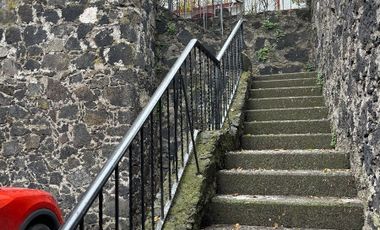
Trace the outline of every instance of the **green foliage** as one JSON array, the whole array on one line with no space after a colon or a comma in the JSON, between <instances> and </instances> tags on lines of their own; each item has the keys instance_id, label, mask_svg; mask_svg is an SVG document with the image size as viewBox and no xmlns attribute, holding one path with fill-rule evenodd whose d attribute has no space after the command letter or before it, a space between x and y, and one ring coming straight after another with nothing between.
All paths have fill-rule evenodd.
<instances>
[{"instance_id":1,"label":"green foliage","mask_svg":"<svg viewBox=\"0 0 380 230\"><path fill-rule=\"evenodd\" d=\"M318 72L317 74L317 78L316 81L317 85L321 86L322 88L324 84L324 77L322 73Z\"/></svg>"},{"instance_id":2,"label":"green foliage","mask_svg":"<svg viewBox=\"0 0 380 230\"><path fill-rule=\"evenodd\" d=\"M167 25L167 32L172 35L176 34L176 24L172 22L169 22Z\"/></svg>"},{"instance_id":3,"label":"green foliage","mask_svg":"<svg viewBox=\"0 0 380 230\"><path fill-rule=\"evenodd\" d=\"M269 55L272 50L273 47L269 46L270 45L265 45L265 46L256 52L256 54L258 61L263 62L267 61Z\"/></svg>"},{"instance_id":4,"label":"green foliage","mask_svg":"<svg viewBox=\"0 0 380 230\"><path fill-rule=\"evenodd\" d=\"M272 22L268 19L266 19L265 21L264 19L263 25L265 29L269 30L273 30L278 28L279 24L274 22Z\"/></svg>"},{"instance_id":5,"label":"green foliage","mask_svg":"<svg viewBox=\"0 0 380 230\"><path fill-rule=\"evenodd\" d=\"M337 138L336 133L334 130L332 133L331 141L330 146L331 144L331 147L335 148L337 143Z\"/></svg>"},{"instance_id":6,"label":"green foliage","mask_svg":"<svg viewBox=\"0 0 380 230\"><path fill-rule=\"evenodd\" d=\"M276 40L278 40L282 37L286 35L285 34L283 30L279 28L276 28L275 30L275 34Z\"/></svg>"},{"instance_id":7,"label":"green foliage","mask_svg":"<svg viewBox=\"0 0 380 230\"><path fill-rule=\"evenodd\" d=\"M306 65L306 70L307 72L311 72L315 71L315 67L312 63L308 62Z\"/></svg>"}]
</instances>

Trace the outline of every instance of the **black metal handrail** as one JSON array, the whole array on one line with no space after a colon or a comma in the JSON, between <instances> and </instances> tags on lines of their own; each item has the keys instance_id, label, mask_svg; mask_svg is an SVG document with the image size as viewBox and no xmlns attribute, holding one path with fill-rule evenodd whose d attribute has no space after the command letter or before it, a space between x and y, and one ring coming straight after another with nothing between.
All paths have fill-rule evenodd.
<instances>
[{"instance_id":1,"label":"black metal handrail","mask_svg":"<svg viewBox=\"0 0 380 230\"><path fill-rule=\"evenodd\" d=\"M130 229L161 229L170 207L185 167L193 151L199 173L199 168L195 145L196 136L199 130L207 129L211 130L220 128L225 118L239 81L242 70L241 54L243 47L243 35L242 20L240 20L231 33L220 52L216 57L211 53L196 39L191 40L150 99L148 103L136 119L116 149L86 191L80 201L76 206L61 229L66 230L97 226L100 230L105 226L115 229L126 226ZM104 209L105 201L113 200L112 212L106 213ZM120 192L122 185L128 188L124 194ZM120 210L129 210L121 213Z\"/></svg>"}]
</instances>

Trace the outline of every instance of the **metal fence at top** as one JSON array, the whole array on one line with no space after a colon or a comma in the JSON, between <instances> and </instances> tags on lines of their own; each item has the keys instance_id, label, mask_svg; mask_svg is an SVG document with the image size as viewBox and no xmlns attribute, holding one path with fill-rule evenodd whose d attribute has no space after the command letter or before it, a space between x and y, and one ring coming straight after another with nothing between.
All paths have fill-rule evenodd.
<instances>
[{"instance_id":1,"label":"metal fence at top","mask_svg":"<svg viewBox=\"0 0 380 230\"><path fill-rule=\"evenodd\" d=\"M257 13L265 11L284 10L294 9L305 8L307 4L305 0L161 0L159 4L175 14L183 18L188 19L205 19L222 16L232 16L250 13Z\"/></svg>"},{"instance_id":2,"label":"metal fence at top","mask_svg":"<svg viewBox=\"0 0 380 230\"><path fill-rule=\"evenodd\" d=\"M245 0L244 3L244 14L258 13L267 11L271 11L288 10L295 9L306 8L306 1L304 0Z\"/></svg>"},{"instance_id":3,"label":"metal fence at top","mask_svg":"<svg viewBox=\"0 0 380 230\"><path fill-rule=\"evenodd\" d=\"M217 56L212 55L197 39L191 40L159 86L143 110L136 119L116 149L110 156L103 168L88 188L62 227L63 230L82 229L162 229L185 168L192 153L199 171L197 153L195 146L196 137L198 132L204 130L213 130L221 128L236 90L242 70L243 28L241 19L236 25Z\"/></svg>"},{"instance_id":4,"label":"metal fence at top","mask_svg":"<svg viewBox=\"0 0 380 230\"><path fill-rule=\"evenodd\" d=\"M224 17L229 16L241 16L245 14L250 14L271 11L275 11L305 8L306 6L306 0L161 0L159 3L161 7L167 8L172 13L182 18L200 21L205 29L209 28L210 20L220 20L219 24L222 36L224 32L223 24Z\"/></svg>"}]
</instances>

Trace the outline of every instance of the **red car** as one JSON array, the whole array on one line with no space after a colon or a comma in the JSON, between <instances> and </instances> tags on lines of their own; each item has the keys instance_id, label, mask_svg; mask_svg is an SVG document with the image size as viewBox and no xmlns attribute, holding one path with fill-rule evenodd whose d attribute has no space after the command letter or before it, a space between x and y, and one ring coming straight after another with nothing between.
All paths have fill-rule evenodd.
<instances>
[{"instance_id":1,"label":"red car","mask_svg":"<svg viewBox=\"0 0 380 230\"><path fill-rule=\"evenodd\" d=\"M53 196L45 191L21 188L0 188L0 228L4 230L56 230L63 222L62 214Z\"/></svg>"}]
</instances>

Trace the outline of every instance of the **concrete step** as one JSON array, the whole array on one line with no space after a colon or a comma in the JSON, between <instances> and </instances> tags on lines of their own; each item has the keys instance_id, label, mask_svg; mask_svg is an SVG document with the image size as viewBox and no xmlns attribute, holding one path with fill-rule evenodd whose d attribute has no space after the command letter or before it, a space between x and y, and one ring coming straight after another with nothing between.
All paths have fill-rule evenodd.
<instances>
[{"instance_id":1,"label":"concrete step","mask_svg":"<svg viewBox=\"0 0 380 230\"><path fill-rule=\"evenodd\" d=\"M300 72L296 73L288 73L282 74L264 75L256 75L252 77L252 80L256 81L263 80L278 80L283 79L281 80L288 79L293 79L308 78L312 78L316 79L317 75L317 73L315 72Z\"/></svg>"},{"instance_id":2,"label":"concrete step","mask_svg":"<svg viewBox=\"0 0 380 230\"><path fill-rule=\"evenodd\" d=\"M218 194L260 195L285 195L308 196L348 197L356 197L357 195L354 179L349 170L245 170L236 169L232 170L220 170L217 175L217 190Z\"/></svg>"},{"instance_id":3,"label":"concrete step","mask_svg":"<svg viewBox=\"0 0 380 230\"><path fill-rule=\"evenodd\" d=\"M256 226L283 226L289 228L314 228L337 229L347 230L350 229L362 229L364 221L363 214L363 206L360 200L356 199L346 199L322 197L301 197L279 196L245 196L220 195L213 198L208 208L207 219L208 224L236 224Z\"/></svg>"},{"instance_id":4,"label":"concrete step","mask_svg":"<svg viewBox=\"0 0 380 230\"><path fill-rule=\"evenodd\" d=\"M330 124L329 120L325 119L318 120L296 120L274 121L264 121L244 122L244 132L247 134L254 134L252 135L261 134L291 134L314 133L331 133Z\"/></svg>"},{"instance_id":5,"label":"concrete step","mask_svg":"<svg viewBox=\"0 0 380 230\"><path fill-rule=\"evenodd\" d=\"M237 223L238 224L230 225L213 225L202 229L205 230L328 230L326 229L319 229L301 228L286 228L276 225L275 225L271 227L257 226L253 226L241 225Z\"/></svg>"},{"instance_id":6,"label":"concrete step","mask_svg":"<svg viewBox=\"0 0 380 230\"><path fill-rule=\"evenodd\" d=\"M277 149L332 149L331 143L332 135L330 134L278 134L276 135L244 135L242 138L242 149L251 150Z\"/></svg>"},{"instance_id":7,"label":"concrete step","mask_svg":"<svg viewBox=\"0 0 380 230\"><path fill-rule=\"evenodd\" d=\"M250 95L250 98L263 98L280 97L284 97L305 96L320 96L322 95L322 91L320 87L316 86L305 86L303 87L290 87L272 88L256 89L252 89L249 91Z\"/></svg>"},{"instance_id":8,"label":"concrete step","mask_svg":"<svg viewBox=\"0 0 380 230\"><path fill-rule=\"evenodd\" d=\"M268 88L287 87L306 86L317 86L316 81L316 79L312 78L300 78L298 79L284 79L266 80L252 81L251 86L252 89Z\"/></svg>"},{"instance_id":9,"label":"concrete step","mask_svg":"<svg viewBox=\"0 0 380 230\"><path fill-rule=\"evenodd\" d=\"M252 151L230 152L225 155L225 169L232 169L236 168L247 169L262 169L285 170L300 170L307 169L311 170L334 169L346 169L350 168L350 162L347 154L333 150L316 150L284 150L274 151L270 150Z\"/></svg>"},{"instance_id":10,"label":"concrete step","mask_svg":"<svg viewBox=\"0 0 380 230\"><path fill-rule=\"evenodd\" d=\"M321 96L308 96L306 97L287 97L271 98L267 98L251 99L247 100L246 109L249 110L263 109L286 108L292 108L315 107L321 107L325 105L324 102L324 98Z\"/></svg>"},{"instance_id":11,"label":"concrete step","mask_svg":"<svg viewBox=\"0 0 380 230\"><path fill-rule=\"evenodd\" d=\"M305 108L289 108L269 109L249 110L245 111L246 121L260 121L281 120L297 120L316 119L320 119L328 117L328 109L325 107L307 107Z\"/></svg>"}]
</instances>

